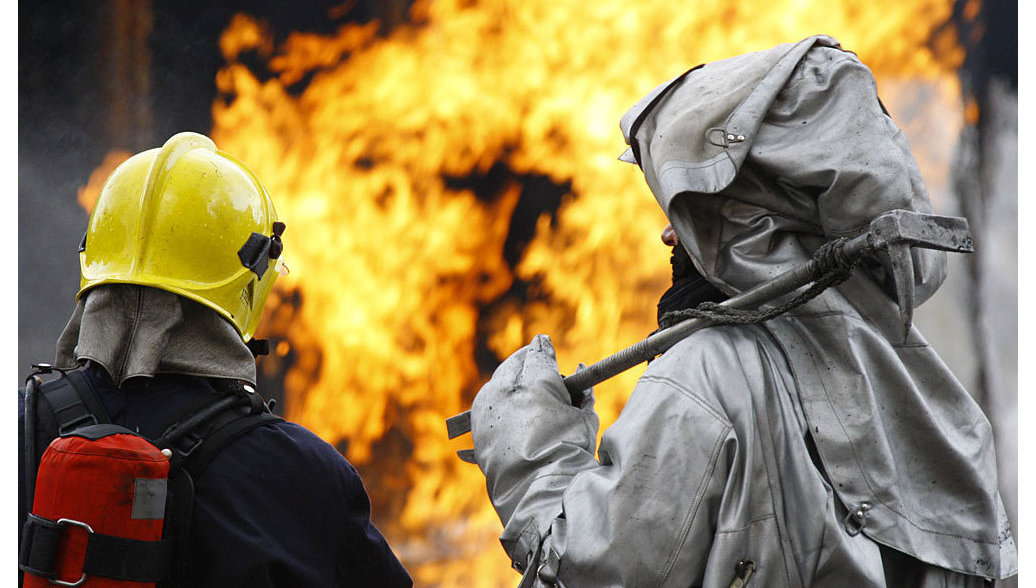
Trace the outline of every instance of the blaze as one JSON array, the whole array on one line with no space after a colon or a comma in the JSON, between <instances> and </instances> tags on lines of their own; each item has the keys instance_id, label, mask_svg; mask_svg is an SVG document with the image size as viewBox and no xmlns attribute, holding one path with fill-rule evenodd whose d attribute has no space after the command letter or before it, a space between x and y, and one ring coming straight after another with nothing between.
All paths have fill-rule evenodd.
<instances>
[{"instance_id":1,"label":"blaze","mask_svg":"<svg viewBox=\"0 0 1036 588\"><path fill-rule=\"evenodd\" d=\"M615 160L625 147L617 124L623 112L656 85L692 66L822 33L834 36L874 70L886 105L910 137L936 204L948 186L949 152L963 123L956 69L964 56L949 21L953 1L750 0L685 3L614 0L435 0L414 3L408 23L381 37L376 24L343 26L332 36L295 33L278 45L260 21L239 13L219 40L226 63L216 80L221 96L213 106L213 140L253 168L273 197L287 226L285 255L292 272L280 281L259 334L275 340L274 354L259 365L286 388L286 414L337 446L361 472L375 505L375 518L420 586L509 586L518 581L496 539L501 531L478 468L458 461L455 451L470 446L470 437L447 442L443 419L464 410L497 363L540 332L552 335L563 374L629 346L655 329L655 303L669 283L668 252L657 236L666 222L636 167ZM603 383L596 391L602 430L615 420L642 367ZM273 76L260 76L244 64L243 55L258 56Z\"/></svg>"},{"instance_id":2,"label":"blaze","mask_svg":"<svg viewBox=\"0 0 1036 588\"><path fill-rule=\"evenodd\" d=\"M107 154L101 164L90 174L87 184L77 189L77 201L81 207L88 211L92 211L99 197L105 181L119 165L131 157L131 153L121 150L116 150Z\"/></svg>"}]
</instances>

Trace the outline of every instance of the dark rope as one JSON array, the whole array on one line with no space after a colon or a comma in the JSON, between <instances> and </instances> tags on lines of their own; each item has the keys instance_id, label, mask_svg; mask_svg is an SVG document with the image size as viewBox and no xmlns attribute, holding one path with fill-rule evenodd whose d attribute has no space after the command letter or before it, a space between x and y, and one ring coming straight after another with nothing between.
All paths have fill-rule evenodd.
<instances>
[{"instance_id":1,"label":"dark rope","mask_svg":"<svg viewBox=\"0 0 1036 588\"><path fill-rule=\"evenodd\" d=\"M850 255L845 248L850 239L841 238L826 243L817 249L813 256L815 264L812 278L814 282L808 289L783 304L767 309L740 309L723 306L714 302L703 302L694 308L671 311L663 315L659 321L660 329L665 329L691 318L707 320L714 324L752 324L765 321L789 311L816 297L825 290L848 279L863 256L871 253L867 248L855 255Z\"/></svg>"}]
</instances>

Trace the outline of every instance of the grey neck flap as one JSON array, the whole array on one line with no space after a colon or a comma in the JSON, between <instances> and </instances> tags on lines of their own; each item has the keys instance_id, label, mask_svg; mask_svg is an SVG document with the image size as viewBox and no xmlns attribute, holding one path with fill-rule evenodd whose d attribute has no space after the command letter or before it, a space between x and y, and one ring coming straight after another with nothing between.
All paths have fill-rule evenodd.
<instances>
[{"instance_id":1,"label":"grey neck flap","mask_svg":"<svg viewBox=\"0 0 1036 588\"><path fill-rule=\"evenodd\" d=\"M152 377L160 373L172 373L208 377L236 379L255 384L256 376L255 359L231 323L208 307L166 291L150 287L126 284L97 286L82 297L57 343L55 366L64 369L72 369L87 359L100 363L120 388L129 379L137 377Z\"/></svg>"}]
</instances>

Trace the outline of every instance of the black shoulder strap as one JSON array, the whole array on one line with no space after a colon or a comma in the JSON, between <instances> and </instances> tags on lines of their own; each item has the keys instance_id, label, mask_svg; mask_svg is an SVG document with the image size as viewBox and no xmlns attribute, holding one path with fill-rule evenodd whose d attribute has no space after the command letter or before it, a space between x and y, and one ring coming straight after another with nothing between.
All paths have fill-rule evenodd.
<instances>
[{"instance_id":1,"label":"black shoulder strap","mask_svg":"<svg viewBox=\"0 0 1036 588\"><path fill-rule=\"evenodd\" d=\"M262 425L284 420L271 412L262 398L253 392L238 390L199 411L192 417L170 426L155 442L158 447L172 449L174 467L170 473L170 498L167 504L164 536L177 542L172 577L157 584L158 588L174 588L185 586L188 544L194 503L194 482L218 453L234 440Z\"/></svg>"},{"instance_id":2,"label":"black shoulder strap","mask_svg":"<svg viewBox=\"0 0 1036 588\"><path fill-rule=\"evenodd\" d=\"M40 363L26 382L24 441L26 501L27 510L31 511L34 498L35 480L42 452L53 439L83 425L110 423L110 419L81 370L65 372ZM44 382L40 376L58 371L60 377Z\"/></svg>"},{"instance_id":3,"label":"black shoulder strap","mask_svg":"<svg viewBox=\"0 0 1036 588\"><path fill-rule=\"evenodd\" d=\"M60 436L78 427L90 424L103 424L110 423L110 419L106 411L97 398L92 388L80 369L63 373L63 377L44 383L39 389L39 394L49 407L56 424L56 435Z\"/></svg>"},{"instance_id":4,"label":"black shoulder strap","mask_svg":"<svg viewBox=\"0 0 1036 588\"><path fill-rule=\"evenodd\" d=\"M282 422L282 418L269 412L245 415L215 423L213 430L204 437L204 442L195 450L184 465L195 479L201 474L211 461L225 446L254 429L268 423Z\"/></svg>"},{"instance_id":5,"label":"black shoulder strap","mask_svg":"<svg viewBox=\"0 0 1036 588\"><path fill-rule=\"evenodd\" d=\"M160 448L173 450L175 466L183 465L195 476L199 475L212 458L229 443L255 428L267 423L278 422L284 420L273 414L260 396L249 389L232 389L224 396L188 417L169 426L153 443Z\"/></svg>"}]
</instances>

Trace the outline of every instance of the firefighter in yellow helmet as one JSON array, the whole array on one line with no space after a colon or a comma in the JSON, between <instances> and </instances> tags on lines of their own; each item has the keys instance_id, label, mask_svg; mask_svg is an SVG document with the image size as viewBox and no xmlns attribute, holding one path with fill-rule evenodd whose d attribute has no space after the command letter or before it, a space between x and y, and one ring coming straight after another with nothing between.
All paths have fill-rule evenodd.
<instances>
[{"instance_id":1,"label":"firefighter in yellow helmet","mask_svg":"<svg viewBox=\"0 0 1036 588\"><path fill-rule=\"evenodd\" d=\"M161 147L136 154L117 168L105 183L80 248L82 278L74 312L57 344L56 368L44 367L30 379L22 396L20 492L21 534L20 566L27 585L54 580L71 583L94 576L144 583L162 580L171 586L411 586L411 579L369 518L370 503L358 474L335 449L304 428L273 415L270 405L256 391L256 332L266 299L284 268L282 235L285 229L266 190L252 171L203 135L186 132L175 135ZM44 454L55 437L108 438L124 433L144 436L170 461L170 476L160 484L126 485L127 521L111 521L123 504L94 505L104 520L80 520L79 488L60 486L66 474ZM93 526L87 542L132 546L126 549L87 549L87 556L71 563L38 546L75 541L81 525L56 521L70 520ZM161 519L161 536L148 541L127 534L141 519Z\"/></svg>"}]
</instances>

